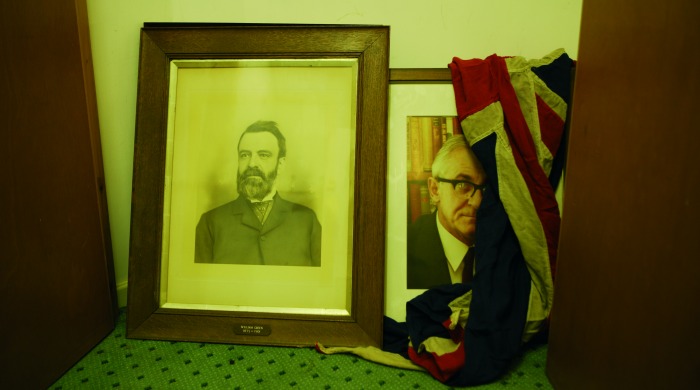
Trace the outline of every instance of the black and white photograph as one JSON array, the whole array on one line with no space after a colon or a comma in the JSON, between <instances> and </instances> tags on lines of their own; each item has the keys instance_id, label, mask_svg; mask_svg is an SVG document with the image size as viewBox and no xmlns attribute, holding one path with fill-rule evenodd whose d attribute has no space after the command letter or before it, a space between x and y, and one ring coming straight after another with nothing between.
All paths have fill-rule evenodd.
<instances>
[{"instance_id":1,"label":"black and white photograph","mask_svg":"<svg viewBox=\"0 0 700 390\"><path fill-rule=\"evenodd\" d=\"M352 231L354 151L354 129L357 64L356 60L218 60L214 61L176 61L171 76L174 87L170 105L172 124L168 129L163 246L167 275L162 275L167 289L165 307L213 307L236 310L347 312L349 269L353 260L348 249ZM324 294L313 294L316 289L323 289ZM281 286L288 293L278 294Z\"/></svg>"},{"instance_id":2,"label":"black and white photograph","mask_svg":"<svg viewBox=\"0 0 700 390\"><path fill-rule=\"evenodd\" d=\"M275 121L256 121L244 130L236 147L238 164L236 177L237 197L233 200L204 213L197 224L195 243L195 262L234 264L320 266L322 230L314 211L303 205L285 200L278 194L276 186L278 175L283 172L286 160L286 139Z\"/></svg>"}]
</instances>

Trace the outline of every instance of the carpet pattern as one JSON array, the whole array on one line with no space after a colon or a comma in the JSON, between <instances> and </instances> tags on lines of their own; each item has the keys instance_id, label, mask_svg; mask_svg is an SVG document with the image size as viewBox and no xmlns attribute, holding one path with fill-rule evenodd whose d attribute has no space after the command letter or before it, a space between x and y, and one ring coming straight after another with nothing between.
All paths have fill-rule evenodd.
<instances>
[{"instance_id":1,"label":"carpet pattern","mask_svg":"<svg viewBox=\"0 0 700 390\"><path fill-rule=\"evenodd\" d=\"M311 348L298 348L139 340L125 339L125 313L122 309L115 330L49 388L54 390L77 389L232 389L450 389L424 372L410 371L381 365L364 360L353 355L324 355ZM540 344L526 347L509 372L496 382L471 388L476 389L553 389L545 374L547 346Z\"/></svg>"}]
</instances>

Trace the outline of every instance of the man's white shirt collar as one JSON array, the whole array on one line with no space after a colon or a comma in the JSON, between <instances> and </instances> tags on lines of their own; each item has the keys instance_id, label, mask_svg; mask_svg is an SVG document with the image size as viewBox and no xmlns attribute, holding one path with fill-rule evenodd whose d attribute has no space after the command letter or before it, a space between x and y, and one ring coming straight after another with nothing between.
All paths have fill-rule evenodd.
<instances>
[{"instance_id":1,"label":"man's white shirt collar","mask_svg":"<svg viewBox=\"0 0 700 390\"><path fill-rule=\"evenodd\" d=\"M468 246L459 240L446 230L441 223L436 212L436 221L439 235L445 254L453 272L456 272L461 264L468 250Z\"/></svg>"},{"instance_id":2,"label":"man's white shirt collar","mask_svg":"<svg viewBox=\"0 0 700 390\"><path fill-rule=\"evenodd\" d=\"M265 201L272 200L274 197L277 191L276 192L276 188L273 188L272 191L269 192L267 196L260 200L253 199L249 199L250 202L253 203L257 203Z\"/></svg>"}]
</instances>

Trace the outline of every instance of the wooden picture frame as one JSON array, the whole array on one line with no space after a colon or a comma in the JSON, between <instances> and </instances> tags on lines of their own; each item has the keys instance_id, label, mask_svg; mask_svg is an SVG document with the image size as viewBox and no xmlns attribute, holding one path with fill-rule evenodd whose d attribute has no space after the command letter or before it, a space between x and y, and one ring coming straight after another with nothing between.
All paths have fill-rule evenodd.
<instances>
[{"instance_id":1,"label":"wooden picture frame","mask_svg":"<svg viewBox=\"0 0 700 390\"><path fill-rule=\"evenodd\" d=\"M407 254L406 250L408 221L410 217L408 156L407 116L426 117L444 117L457 115L450 70L446 68L394 68L390 70L388 174L387 179L387 253L385 301L385 315L400 322L405 321L405 306L408 301L425 291L421 289L408 289L407 284Z\"/></svg>"},{"instance_id":2,"label":"wooden picture frame","mask_svg":"<svg viewBox=\"0 0 700 390\"><path fill-rule=\"evenodd\" d=\"M142 28L135 144L128 296L126 332L129 338L165 340L294 346L311 346L318 342L330 346L381 346L383 321L386 194L386 127L388 92L388 53L389 31L388 26L146 23ZM299 310L295 307L267 310L267 306L252 308L246 304L231 308L205 302L199 305L169 305L167 299L169 284L167 277L171 264L166 260L174 255L170 245L173 202L172 172L173 160L183 156L179 151L185 143L172 136L177 106L175 76L184 62L204 63L203 68L238 67L246 69L248 61L257 63L251 67L290 68L323 68L325 63L351 63L354 86L350 121L354 135L348 148L352 169L337 176L350 183L348 213L350 223L345 251L347 258L347 311ZM216 264L218 270L225 270L229 265ZM272 294L290 294L282 288ZM334 262L335 258L323 258L322 263Z\"/></svg>"}]
</instances>

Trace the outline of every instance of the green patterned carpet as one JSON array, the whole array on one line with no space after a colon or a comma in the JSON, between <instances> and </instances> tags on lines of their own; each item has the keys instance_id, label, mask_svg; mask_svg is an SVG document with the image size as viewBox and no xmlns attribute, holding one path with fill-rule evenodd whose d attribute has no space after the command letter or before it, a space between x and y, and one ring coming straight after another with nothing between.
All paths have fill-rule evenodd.
<instances>
[{"instance_id":1,"label":"green patterned carpet","mask_svg":"<svg viewBox=\"0 0 700 390\"><path fill-rule=\"evenodd\" d=\"M125 315L122 309L116 329L54 384L49 389L202 389L393 389L449 389L426 373L406 370L381 365L364 360L353 355L322 355L312 348L293 348L136 340L125 338ZM546 344L526 348L509 373L495 383L474 387L473 389L552 389L545 374Z\"/></svg>"}]
</instances>

